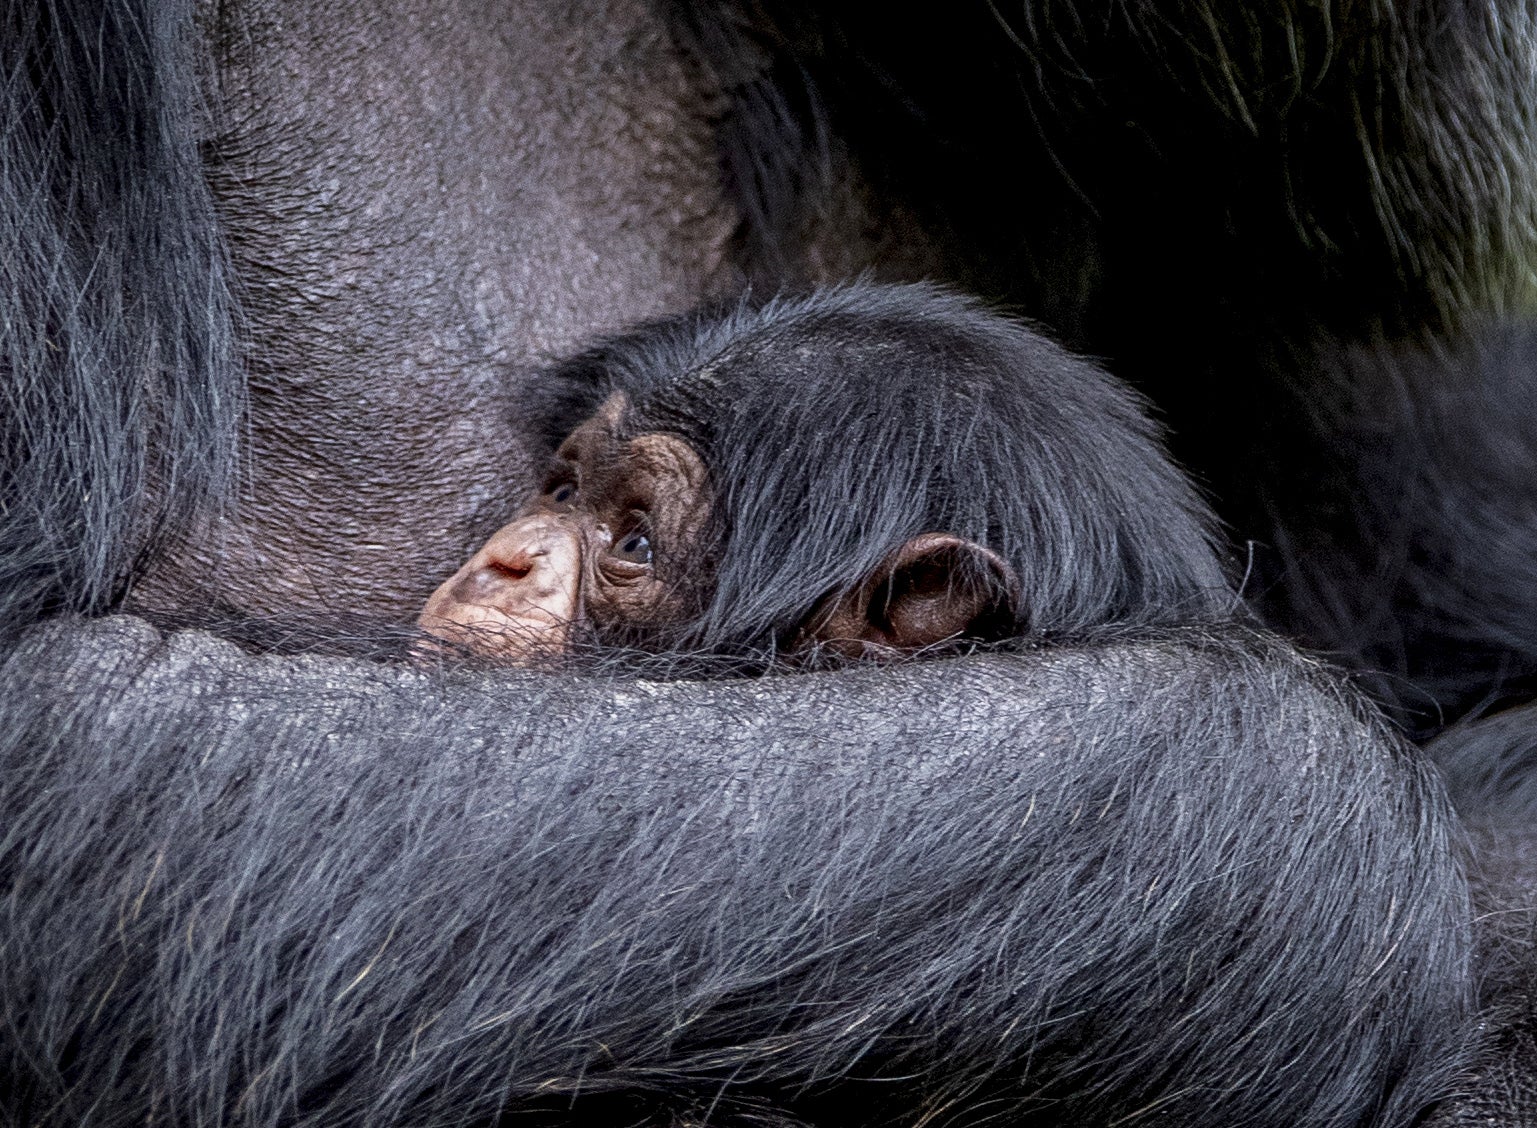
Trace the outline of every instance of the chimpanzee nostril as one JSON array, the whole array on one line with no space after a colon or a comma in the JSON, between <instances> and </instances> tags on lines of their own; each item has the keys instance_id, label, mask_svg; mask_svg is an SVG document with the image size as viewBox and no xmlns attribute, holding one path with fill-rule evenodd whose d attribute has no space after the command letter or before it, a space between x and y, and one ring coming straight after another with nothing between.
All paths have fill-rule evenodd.
<instances>
[{"instance_id":1,"label":"chimpanzee nostril","mask_svg":"<svg viewBox=\"0 0 1537 1128\"><path fill-rule=\"evenodd\" d=\"M533 570L532 562L523 557L515 562L491 561L471 572L456 583L451 590L451 596L455 601L466 604L483 605L492 605L498 596L504 594L508 584L523 581Z\"/></svg>"},{"instance_id":2,"label":"chimpanzee nostril","mask_svg":"<svg viewBox=\"0 0 1537 1128\"><path fill-rule=\"evenodd\" d=\"M520 581L526 578L533 570L532 554L526 554L513 561L493 560L489 562L484 570L495 573L516 581Z\"/></svg>"}]
</instances>

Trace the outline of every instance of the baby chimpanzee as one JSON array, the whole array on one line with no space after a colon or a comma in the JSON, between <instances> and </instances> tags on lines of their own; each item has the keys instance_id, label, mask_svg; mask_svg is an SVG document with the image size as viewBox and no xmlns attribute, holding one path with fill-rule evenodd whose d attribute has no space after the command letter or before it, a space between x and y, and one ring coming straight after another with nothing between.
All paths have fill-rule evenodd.
<instances>
[{"instance_id":1,"label":"baby chimpanzee","mask_svg":"<svg viewBox=\"0 0 1537 1128\"><path fill-rule=\"evenodd\" d=\"M1139 398L1107 375L1022 326L934 287L859 285L661 322L607 342L562 366L566 426L584 418L559 445L542 491L431 597L419 620L425 630L489 656L524 664L562 654L581 644L759 658L877 657L976 640L1069 638L1103 626L1171 624L1232 614L1234 600L1212 546L1210 517L1178 470L1169 463Z\"/></svg>"}]
</instances>

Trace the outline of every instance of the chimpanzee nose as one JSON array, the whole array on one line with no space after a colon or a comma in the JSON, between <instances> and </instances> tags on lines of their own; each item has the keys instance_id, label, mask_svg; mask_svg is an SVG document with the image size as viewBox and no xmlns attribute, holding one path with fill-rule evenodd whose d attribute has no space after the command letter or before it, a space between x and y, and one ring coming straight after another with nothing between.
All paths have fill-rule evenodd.
<instances>
[{"instance_id":1,"label":"chimpanzee nose","mask_svg":"<svg viewBox=\"0 0 1537 1128\"><path fill-rule=\"evenodd\" d=\"M514 522L498 531L477 554L452 590L452 597L459 602L495 606L505 602L513 585L524 586L524 598L537 598L548 587L554 589L562 578L553 574L550 540L554 537L569 537L567 530L551 525L548 519L533 518Z\"/></svg>"},{"instance_id":2,"label":"chimpanzee nose","mask_svg":"<svg viewBox=\"0 0 1537 1128\"><path fill-rule=\"evenodd\" d=\"M523 557L515 564L498 561L489 561L483 566L468 573L453 586L451 593L453 599L461 603L493 605L509 584L518 583L526 579L534 570L534 563L531 557Z\"/></svg>"},{"instance_id":3,"label":"chimpanzee nose","mask_svg":"<svg viewBox=\"0 0 1537 1128\"><path fill-rule=\"evenodd\" d=\"M581 615L580 590L583 538L581 530L558 515L538 514L519 518L497 532L457 574L445 581L429 600L418 621L426 632L503 660L525 665L563 651L572 625Z\"/></svg>"},{"instance_id":4,"label":"chimpanzee nose","mask_svg":"<svg viewBox=\"0 0 1537 1128\"><path fill-rule=\"evenodd\" d=\"M525 579L533 571L536 557L548 555L544 552L520 554L515 560L491 560L483 570L498 574L514 581Z\"/></svg>"}]
</instances>

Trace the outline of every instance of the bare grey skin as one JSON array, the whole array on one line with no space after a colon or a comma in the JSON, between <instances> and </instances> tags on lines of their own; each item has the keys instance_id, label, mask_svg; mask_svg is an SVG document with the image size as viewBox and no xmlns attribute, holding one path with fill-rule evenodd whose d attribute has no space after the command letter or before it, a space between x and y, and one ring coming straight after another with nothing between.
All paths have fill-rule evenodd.
<instances>
[{"instance_id":1,"label":"bare grey skin","mask_svg":"<svg viewBox=\"0 0 1537 1128\"><path fill-rule=\"evenodd\" d=\"M595 333L692 304L734 279L724 255L736 217L721 193L706 113L711 100L640 0L566 5L451 0L432 9L392 1L296 6L279 14L231 6L205 9L205 28L217 54L208 175L242 276L251 371L248 467L237 509L200 531L137 582L133 605L151 612L213 600L255 615L345 607L388 618L414 614L434 584L493 529L536 474L519 433L520 406L532 367Z\"/></svg>"}]
</instances>

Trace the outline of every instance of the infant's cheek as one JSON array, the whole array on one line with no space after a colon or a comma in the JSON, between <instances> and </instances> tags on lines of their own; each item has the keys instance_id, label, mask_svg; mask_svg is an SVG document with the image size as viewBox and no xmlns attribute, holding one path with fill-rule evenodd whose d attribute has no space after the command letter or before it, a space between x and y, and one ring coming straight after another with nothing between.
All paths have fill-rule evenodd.
<instances>
[{"instance_id":1,"label":"infant's cheek","mask_svg":"<svg viewBox=\"0 0 1537 1128\"><path fill-rule=\"evenodd\" d=\"M585 602L585 612L602 635L605 631L621 631L626 628L650 628L677 625L688 617L693 605L685 593L653 577L625 582L594 582L588 585Z\"/></svg>"}]
</instances>

